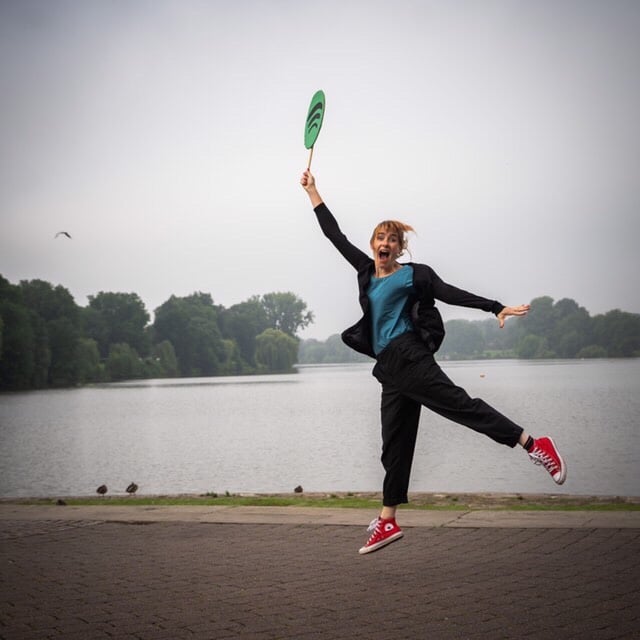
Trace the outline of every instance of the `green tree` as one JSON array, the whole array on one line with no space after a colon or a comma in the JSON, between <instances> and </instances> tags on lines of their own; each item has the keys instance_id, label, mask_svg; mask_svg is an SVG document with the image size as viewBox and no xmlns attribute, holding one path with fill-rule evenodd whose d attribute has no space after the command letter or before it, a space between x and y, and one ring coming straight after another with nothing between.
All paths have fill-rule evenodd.
<instances>
[{"instance_id":1,"label":"green tree","mask_svg":"<svg viewBox=\"0 0 640 640\"><path fill-rule=\"evenodd\" d=\"M291 372L296 361L298 348L298 340L280 330L269 328L256 337L256 359L259 365L263 367L268 373L274 373Z\"/></svg>"},{"instance_id":2,"label":"green tree","mask_svg":"<svg viewBox=\"0 0 640 640\"><path fill-rule=\"evenodd\" d=\"M3 320L3 351L0 360L0 388L5 389L18 390L31 388L34 374L34 353L35 347L34 334L31 321L31 315L28 309L18 303L0 299L0 315Z\"/></svg>"},{"instance_id":3,"label":"green tree","mask_svg":"<svg viewBox=\"0 0 640 640\"><path fill-rule=\"evenodd\" d=\"M80 326L80 309L76 304L71 294L65 287L58 285L54 287L51 283L37 279L29 281L23 280L20 284L24 305L36 312L46 323L63 318L67 318L75 328Z\"/></svg>"},{"instance_id":4,"label":"green tree","mask_svg":"<svg viewBox=\"0 0 640 640\"><path fill-rule=\"evenodd\" d=\"M53 386L67 386L75 384L78 380L78 365L77 361L78 345L81 336L80 317L81 312L69 291L60 285L54 287L48 282L36 279L29 281L22 281L20 285L25 306L31 310L34 330L34 374L33 387L45 386L46 382ZM47 369L46 379L42 374Z\"/></svg>"},{"instance_id":5,"label":"green tree","mask_svg":"<svg viewBox=\"0 0 640 640\"><path fill-rule=\"evenodd\" d=\"M149 321L150 317L143 302L136 293L129 293L99 292L96 296L88 296L89 304L84 314L85 335L97 342L101 357L106 357L112 344L123 343L129 344L140 355L145 356L149 354L151 345L149 334L145 329Z\"/></svg>"},{"instance_id":6,"label":"green tree","mask_svg":"<svg viewBox=\"0 0 640 640\"><path fill-rule=\"evenodd\" d=\"M302 364L320 364L325 362L326 351L325 343L314 339L308 339L300 342L298 350L298 362Z\"/></svg>"},{"instance_id":7,"label":"green tree","mask_svg":"<svg viewBox=\"0 0 640 640\"><path fill-rule=\"evenodd\" d=\"M591 345L582 348L578 353L577 356L579 358L606 358L608 354L607 353L606 349L598 345Z\"/></svg>"},{"instance_id":8,"label":"green tree","mask_svg":"<svg viewBox=\"0 0 640 640\"><path fill-rule=\"evenodd\" d=\"M460 359L476 357L480 356L485 348L483 334L477 322L473 322L466 320L450 320L445 324L446 336L440 350L441 355Z\"/></svg>"},{"instance_id":9,"label":"green tree","mask_svg":"<svg viewBox=\"0 0 640 640\"><path fill-rule=\"evenodd\" d=\"M347 347L342 340L340 334L333 334L323 342L312 339L305 340L300 342L298 352L298 362L305 364L346 363L367 362L371 362L371 358L365 355L359 353Z\"/></svg>"},{"instance_id":10,"label":"green tree","mask_svg":"<svg viewBox=\"0 0 640 640\"><path fill-rule=\"evenodd\" d=\"M232 339L224 339L223 344L225 352L224 363L221 372L224 375L240 375L253 372L255 367L249 367L243 358L237 343Z\"/></svg>"},{"instance_id":11,"label":"green tree","mask_svg":"<svg viewBox=\"0 0 640 640\"><path fill-rule=\"evenodd\" d=\"M106 370L111 381L127 380L142 377L144 370L144 366L142 361L136 351L128 343L116 343L111 345L106 363Z\"/></svg>"},{"instance_id":12,"label":"green tree","mask_svg":"<svg viewBox=\"0 0 640 640\"><path fill-rule=\"evenodd\" d=\"M243 302L234 305L220 313L220 323L222 331L224 337L234 340L237 345L242 359L251 367L256 367L255 355L256 343L256 336L270 326L265 308L261 301L259 296L254 296Z\"/></svg>"},{"instance_id":13,"label":"green tree","mask_svg":"<svg viewBox=\"0 0 640 640\"><path fill-rule=\"evenodd\" d=\"M169 340L164 340L153 346L153 357L159 366L161 377L175 377L179 375L179 371L178 362L174 348L172 344Z\"/></svg>"},{"instance_id":14,"label":"green tree","mask_svg":"<svg viewBox=\"0 0 640 640\"><path fill-rule=\"evenodd\" d=\"M517 348L517 356L524 359L534 359L554 357L553 353L549 351L546 338L532 334L527 334L520 341Z\"/></svg>"},{"instance_id":15,"label":"green tree","mask_svg":"<svg viewBox=\"0 0 640 640\"><path fill-rule=\"evenodd\" d=\"M323 361L327 363L343 363L366 362L371 362L371 358L363 354L358 353L349 347L343 342L340 334L332 334L325 342L325 346L326 352Z\"/></svg>"},{"instance_id":16,"label":"green tree","mask_svg":"<svg viewBox=\"0 0 640 640\"><path fill-rule=\"evenodd\" d=\"M0 300L3 301L10 302L21 305L23 304L22 291L19 287L10 283L7 279L0 275Z\"/></svg>"},{"instance_id":17,"label":"green tree","mask_svg":"<svg viewBox=\"0 0 640 640\"><path fill-rule=\"evenodd\" d=\"M80 331L69 318L62 317L49 322L47 327L51 352L51 364L49 368L49 384L53 386L69 386L78 383L78 349L80 338Z\"/></svg>"},{"instance_id":18,"label":"green tree","mask_svg":"<svg viewBox=\"0 0 640 640\"><path fill-rule=\"evenodd\" d=\"M640 355L640 314L634 314L615 309L603 315L594 316L593 323L592 342L606 349L610 357L627 357Z\"/></svg>"},{"instance_id":19,"label":"green tree","mask_svg":"<svg viewBox=\"0 0 640 640\"><path fill-rule=\"evenodd\" d=\"M553 325L548 335L550 347L560 358L574 358L582 347L590 343L591 329L591 320L587 311L571 299L565 298L555 303L553 310Z\"/></svg>"},{"instance_id":20,"label":"green tree","mask_svg":"<svg viewBox=\"0 0 640 640\"><path fill-rule=\"evenodd\" d=\"M530 304L531 306L529 313L524 317L520 319L521 327L526 333L533 334L537 336L546 336L550 334L554 324L554 319L553 298L547 296L544 296L533 299Z\"/></svg>"},{"instance_id":21,"label":"green tree","mask_svg":"<svg viewBox=\"0 0 640 640\"><path fill-rule=\"evenodd\" d=\"M32 348L33 368L30 388L46 388L50 383L50 378L52 362L52 350L50 346L50 333L47 327L47 323L33 311L29 309L29 314L33 338ZM61 361L64 344L58 335L54 333L54 342L56 349L56 363Z\"/></svg>"},{"instance_id":22,"label":"green tree","mask_svg":"<svg viewBox=\"0 0 640 640\"><path fill-rule=\"evenodd\" d=\"M77 364L77 372L78 380L81 384L97 382L103 379L103 368L100 361L100 356L96 341L90 338L80 338L77 348L77 354L76 358Z\"/></svg>"},{"instance_id":23,"label":"green tree","mask_svg":"<svg viewBox=\"0 0 640 640\"><path fill-rule=\"evenodd\" d=\"M516 346L518 342L524 334L520 318L508 318L505 327L501 329L495 316L484 320L476 321L483 337L485 353L493 357L498 355L501 357L512 357Z\"/></svg>"},{"instance_id":24,"label":"green tree","mask_svg":"<svg viewBox=\"0 0 640 640\"><path fill-rule=\"evenodd\" d=\"M267 316L268 327L282 331L292 337L296 335L297 331L308 326L314 319L313 312L307 311L307 307L306 303L294 294L290 292L274 292L263 295L261 301Z\"/></svg>"},{"instance_id":25,"label":"green tree","mask_svg":"<svg viewBox=\"0 0 640 640\"><path fill-rule=\"evenodd\" d=\"M3 347L0 356L0 389L26 389L34 387L34 381L43 378L46 385L47 369L48 365L46 361L46 331L43 326L43 322L30 310L25 306L21 287L12 284L0 275L0 318L2 322L2 339ZM36 353L40 346L39 354L45 366L44 375L41 375L41 369L36 370ZM39 333L35 336L34 323ZM44 336L44 347L42 344Z\"/></svg>"},{"instance_id":26,"label":"green tree","mask_svg":"<svg viewBox=\"0 0 640 640\"><path fill-rule=\"evenodd\" d=\"M173 296L155 310L154 334L157 341L167 340L171 342L175 350L181 375L186 376L211 376L220 373L226 354L222 336L218 324L218 312L209 293L195 293L189 296L180 298Z\"/></svg>"}]
</instances>

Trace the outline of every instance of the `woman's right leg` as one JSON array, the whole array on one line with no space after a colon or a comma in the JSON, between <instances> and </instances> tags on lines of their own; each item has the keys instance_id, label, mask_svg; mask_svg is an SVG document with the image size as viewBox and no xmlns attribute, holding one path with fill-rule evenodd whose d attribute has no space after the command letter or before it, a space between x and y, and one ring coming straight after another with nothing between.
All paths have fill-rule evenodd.
<instances>
[{"instance_id":1,"label":"woman's right leg","mask_svg":"<svg viewBox=\"0 0 640 640\"><path fill-rule=\"evenodd\" d=\"M420 403L405 396L393 385L383 384L381 400L382 444L382 454L381 459L385 472L383 487L383 507L394 507L399 504L408 502L408 488L417 435L421 407Z\"/></svg>"},{"instance_id":2,"label":"woman's right leg","mask_svg":"<svg viewBox=\"0 0 640 640\"><path fill-rule=\"evenodd\" d=\"M379 517L372 522L369 528L371 534L364 546L359 549L359 554L366 554L381 548L404 536L395 519L397 505L408 502L408 487L417 434L421 405L402 395L394 386L383 383L381 406L382 438L383 442L381 459L385 470L385 476L383 486L383 506Z\"/></svg>"}]
</instances>

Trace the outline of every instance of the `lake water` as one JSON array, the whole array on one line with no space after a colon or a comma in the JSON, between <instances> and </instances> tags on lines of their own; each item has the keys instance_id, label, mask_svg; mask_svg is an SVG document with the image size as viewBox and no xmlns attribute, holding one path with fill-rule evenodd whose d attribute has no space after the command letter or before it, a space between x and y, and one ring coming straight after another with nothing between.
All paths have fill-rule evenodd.
<instances>
[{"instance_id":1,"label":"lake water","mask_svg":"<svg viewBox=\"0 0 640 640\"><path fill-rule=\"evenodd\" d=\"M94 495L96 486L106 482L110 495L122 493L130 481L138 482L140 494L290 492L299 484L308 492L380 491L383 474L380 462L379 385L371 375L371 364L303 367L293 375L140 381L72 389L0 394L0 497ZM505 492L640 496L640 359L578 361L483 361L442 363L449 376L473 396L480 396L535 435L552 435L568 464L568 481L559 488L541 468L532 464L520 446L512 450L423 409L410 490L429 492Z\"/></svg>"}]
</instances>

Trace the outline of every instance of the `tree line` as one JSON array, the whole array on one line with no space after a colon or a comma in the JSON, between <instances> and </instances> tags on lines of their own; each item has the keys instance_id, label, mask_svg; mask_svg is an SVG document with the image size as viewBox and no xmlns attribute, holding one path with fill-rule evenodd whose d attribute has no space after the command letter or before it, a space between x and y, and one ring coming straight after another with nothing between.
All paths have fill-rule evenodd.
<instances>
[{"instance_id":1,"label":"tree line","mask_svg":"<svg viewBox=\"0 0 640 640\"><path fill-rule=\"evenodd\" d=\"M0 390L35 389L140 378L204 376L291 372L294 364L344 363L370 361L347 347L336 333L325 341L298 339L297 332L314 321L306 303L291 292L274 292L250 298L228 308L214 304L211 294L198 292L182 297L172 296L155 310L153 323L140 297L134 293L101 292L88 298L88 306L78 307L68 289L40 280L22 281L16 286L0 275ZM452 320L445 323L446 337L438 353L442 359L640 357L640 315L616 309L593 317L573 300L566 297L556 302L548 295L534 299L527 317L509 321L502 331L494 318L474 321Z\"/></svg>"},{"instance_id":2,"label":"tree line","mask_svg":"<svg viewBox=\"0 0 640 640\"><path fill-rule=\"evenodd\" d=\"M16 286L0 275L0 389L9 390L35 389L140 378L205 376L289 372L297 360L299 340L296 333L313 322L313 313L307 310L307 304L291 292L274 292L252 297L228 308L215 304L210 294L198 292L182 297L172 296L155 310L153 323L142 300L134 293L101 292L88 298L88 306L80 307L66 288L41 280L20 281Z\"/></svg>"},{"instance_id":3,"label":"tree line","mask_svg":"<svg viewBox=\"0 0 640 640\"><path fill-rule=\"evenodd\" d=\"M445 323L446 337L438 353L439 357L445 359L518 358L524 359L563 358L640 357L640 314L629 313L617 309L591 317L586 309L570 298L565 298L555 302L550 296L542 296L533 300L528 314L522 318L508 320L505 328L500 330L495 318L473 321L463 320L450 320ZM369 361L367 357L351 351L341 341L339 335L334 335L325 341L305 340L299 346L299 363L304 364Z\"/></svg>"}]
</instances>

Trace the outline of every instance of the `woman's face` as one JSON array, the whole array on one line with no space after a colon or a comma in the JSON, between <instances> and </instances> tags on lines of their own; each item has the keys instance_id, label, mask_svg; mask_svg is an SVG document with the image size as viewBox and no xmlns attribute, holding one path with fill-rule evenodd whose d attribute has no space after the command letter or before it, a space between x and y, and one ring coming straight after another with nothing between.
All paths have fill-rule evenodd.
<instances>
[{"instance_id":1,"label":"woman's face","mask_svg":"<svg viewBox=\"0 0 640 640\"><path fill-rule=\"evenodd\" d=\"M374 260L377 265L384 267L393 264L401 254L402 250L399 238L397 233L390 229L379 229L375 234L371 242L371 246L373 253Z\"/></svg>"}]
</instances>

